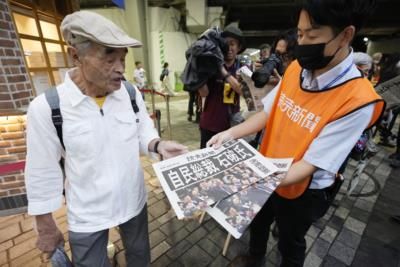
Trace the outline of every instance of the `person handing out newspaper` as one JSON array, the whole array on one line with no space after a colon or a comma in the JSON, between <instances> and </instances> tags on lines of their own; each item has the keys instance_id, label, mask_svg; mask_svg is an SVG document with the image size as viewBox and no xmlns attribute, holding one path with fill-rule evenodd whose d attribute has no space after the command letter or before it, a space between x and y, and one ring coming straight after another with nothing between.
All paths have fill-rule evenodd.
<instances>
[{"instance_id":1,"label":"person handing out newspaper","mask_svg":"<svg viewBox=\"0 0 400 267\"><path fill-rule=\"evenodd\" d=\"M384 102L353 63L352 40L373 7L373 1L357 0L339 1L327 1L307 0L300 11L298 23L298 45L295 52L296 60L289 65L280 83L263 99L264 109L241 124L220 133L211 138L207 145L218 147L224 142L251 134L265 128L265 132L260 149L264 156L272 158L294 158L294 162L280 185L266 202L251 224L249 252L234 259L230 266L261 266L265 260L266 247L271 223L275 220L279 229L278 247L282 256L281 266L304 266L306 243L304 237L312 222L325 214L341 183L336 174L341 165L363 131L377 122L384 107Z\"/></svg>"}]
</instances>

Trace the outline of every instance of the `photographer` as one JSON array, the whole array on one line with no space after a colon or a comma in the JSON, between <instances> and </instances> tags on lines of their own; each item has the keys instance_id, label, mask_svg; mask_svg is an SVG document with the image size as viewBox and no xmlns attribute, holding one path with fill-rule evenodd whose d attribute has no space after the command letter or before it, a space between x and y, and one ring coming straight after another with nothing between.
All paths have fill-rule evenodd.
<instances>
[{"instance_id":1,"label":"photographer","mask_svg":"<svg viewBox=\"0 0 400 267\"><path fill-rule=\"evenodd\" d=\"M287 67L294 59L294 50L297 40L297 36L294 28L286 31L279 34L273 43L270 56L266 58L255 64L256 70L253 74L252 79L256 87L261 88L265 86L270 80L271 75L276 77L270 81L275 84L277 83Z\"/></svg>"},{"instance_id":2,"label":"photographer","mask_svg":"<svg viewBox=\"0 0 400 267\"><path fill-rule=\"evenodd\" d=\"M278 84L281 79L281 77L289 64L295 59L294 52L295 47L297 42L297 34L294 29L292 29L282 32L275 38L271 51L271 56L265 59L260 62L256 62L255 65L256 71L253 73L252 78L256 87L260 88L268 86L271 88L266 90L266 93L268 93ZM257 148L260 143L261 138L263 134L263 131L259 131L251 142L252 145Z\"/></svg>"},{"instance_id":3,"label":"photographer","mask_svg":"<svg viewBox=\"0 0 400 267\"><path fill-rule=\"evenodd\" d=\"M228 50L224 57L224 62L219 73L208 79L206 84L198 90L201 97L205 98L205 100L200 118L200 130L201 136L200 147L204 148L211 137L218 133L228 129L231 125L231 119L232 115L238 113L240 109L239 95L241 94L241 86L236 77L236 73L240 66L237 56L245 50L245 44L242 32L236 25L232 24L226 26L221 35L228 44Z\"/></svg>"}]
</instances>

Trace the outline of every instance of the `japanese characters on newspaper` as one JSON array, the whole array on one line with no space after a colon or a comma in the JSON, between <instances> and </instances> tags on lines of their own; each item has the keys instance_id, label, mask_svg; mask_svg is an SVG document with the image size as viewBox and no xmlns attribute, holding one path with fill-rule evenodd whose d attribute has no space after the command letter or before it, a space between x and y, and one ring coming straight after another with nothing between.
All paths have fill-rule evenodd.
<instances>
[{"instance_id":1,"label":"japanese characters on newspaper","mask_svg":"<svg viewBox=\"0 0 400 267\"><path fill-rule=\"evenodd\" d=\"M200 211L204 211L213 204L229 196L245 189L253 184L277 171L277 167L243 140L241 139L227 142L217 149L211 147L190 152L180 156L153 164L155 172L178 218L191 217Z\"/></svg>"},{"instance_id":2,"label":"japanese characters on newspaper","mask_svg":"<svg viewBox=\"0 0 400 267\"><path fill-rule=\"evenodd\" d=\"M244 232L273 192L285 176L291 165L293 160L292 158L274 159L268 158L278 169L278 171L255 183L239 192L224 199L206 210L210 215L234 237L238 239Z\"/></svg>"},{"instance_id":3,"label":"japanese characters on newspaper","mask_svg":"<svg viewBox=\"0 0 400 267\"><path fill-rule=\"evenodd\" d=\"M242 79L242 95L244 98L247 105L248 111L259 111L263 109L262 99L276 86L279 81L279 79L274 76L271 76L269 81L264 87L260 88L255 87L254 83L251 78L253 72L246 66L242 66L239 70L240 75Z\"/></svg>"}]
</instances>

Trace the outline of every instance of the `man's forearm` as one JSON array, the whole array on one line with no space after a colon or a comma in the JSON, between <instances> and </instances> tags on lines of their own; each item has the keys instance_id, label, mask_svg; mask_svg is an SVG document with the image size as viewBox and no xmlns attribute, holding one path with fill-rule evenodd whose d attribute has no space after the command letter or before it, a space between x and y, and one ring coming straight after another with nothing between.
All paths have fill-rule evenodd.
<instances>
[{"instance_id":1,"label":"man's forearm","mask_svg":"<svg viewBox=\"0 0 400 267\"><path fill-rule=\"evenodd\" d=\"M37 229L39 231L43 230L41 228L42 226L46 226L46 228L54 227L55 229L56 225L55 222L51 213L46 213L48 214L36 215L35 217Z\"/></svg>"},{"instance_id":2,"label":"man's forearm","mask_svg":"<svg viewBox=\"0 0 400 267\"><path fill-rule=\"evenodd\" d=\"M236 126L231 128L230 130L234 139L242 138L243 137L248 135L253 134L261 130L265 127L268 118L268 114L267 114L263 111L260 111L252 116L248 119L242 123Z\"/></svg>"},{"instance_id":3,"label":"man's forearm","mask_svg":"<svg viewBox=\"0 0 400 267\"><path fill-rule=\"evenodd\" d=\"M236 93L240 95L242 94L241 85L239 82L234 76L230 75L226 80L226 82L228 82L231 86L231 87Z\"/></svg>"},{"instance_id":4,"label":"man's forearm","mask_svg":"<svg viewBox=\"0 0 400 267\"><path fill-rule=\"evenodd\" d=\"M64 240L63 235L58 228L53 218L51 213L40 215L36 215L35 218L36 222L36 226L38 233L38 239L36 245L38 249L44 252L48 253L52 253L56 248L59 244L64 244Z\"/></svg>"},{"instance_id":5,"label":"man's forearm","mask_svg":"<svg viewBox=\"0 0 400 267\"><path fill-rule=\"evenodd\" d=\"M302 181L313 174L317 169L315 166L309 163L304 160L300 160L292 165L289 170L286 176L282 181L283 182L279 185L282 186L286 186L298 183Z\"/></svg>"}]
</instances>

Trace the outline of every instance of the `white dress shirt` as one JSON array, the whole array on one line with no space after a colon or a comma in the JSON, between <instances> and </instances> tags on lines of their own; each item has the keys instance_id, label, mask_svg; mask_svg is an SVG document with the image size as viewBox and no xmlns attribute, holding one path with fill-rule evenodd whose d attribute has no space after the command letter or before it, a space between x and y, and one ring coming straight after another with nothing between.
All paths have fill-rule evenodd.
<instances>
[{"instance_id":1,"label":"white dress shirt","mask_svg":"<svg viewBox=\"0 0 400 267\"><path fill-rule=\"evenodd\" d=\"M134 76L135 84L139 89L143 89L145 85L146 79L145 74L145 70L143 68L139 68L134 70Z\"/></svg>"},{"instance_id":2,"label":"white dress shirt","mask_svg":"<svg viewBox=\"0 0 400 267\"><path fill-rule=\"evenodd\" d=\"M144 177L138 153L148 153L148 145L151 140L159 137L148 114L140 93L136 92L136 101L140 111L135 114L132 108L129 94L122 83L120 89L108 95L102 107L102 114L99 107L93 99L83 94L67 73L64 83L57 86L60 99L60 107L63 119L63 138L66 149L64 153L51 118L51 110L43 93L35 98L30 104L27 117L27 156L25 174L28 202L28 214L35 215L50 213L60 208L62 204L63 176L59 163L61 156L65 157L65 171L66 175L65 190L69 230L76 232L94 232L116 226L127 221L138 214L145 205L147 197L144 181Z\"/></svg>"},{"instance_id":3,"label":"white dress shirt","mask_svg":"<svg viewBox=\"0 0 400 267\"><path fill-rule=\"evenodd\" d=\"M343 117L326 125L319 134L313 141L302 158L309 163L319 168L314 174L309 188L318 189L326 188L334 182L335 176L344 161L371 120L373 113L375 104L370 104ZM312 72L307 70L303 69L302 74L302 87L308 90L319 91L331 88L352 79L362 76L361 73L353 63L353 51L344 60L333 68L312 80ZM269 115L272 108L274 100L280 86L280 82L262 101L264 105L264 111ZM327 88L324 88L348 68L352 64L351 68L344 76L337 80Z\"/></svg>"}]
</instances>

